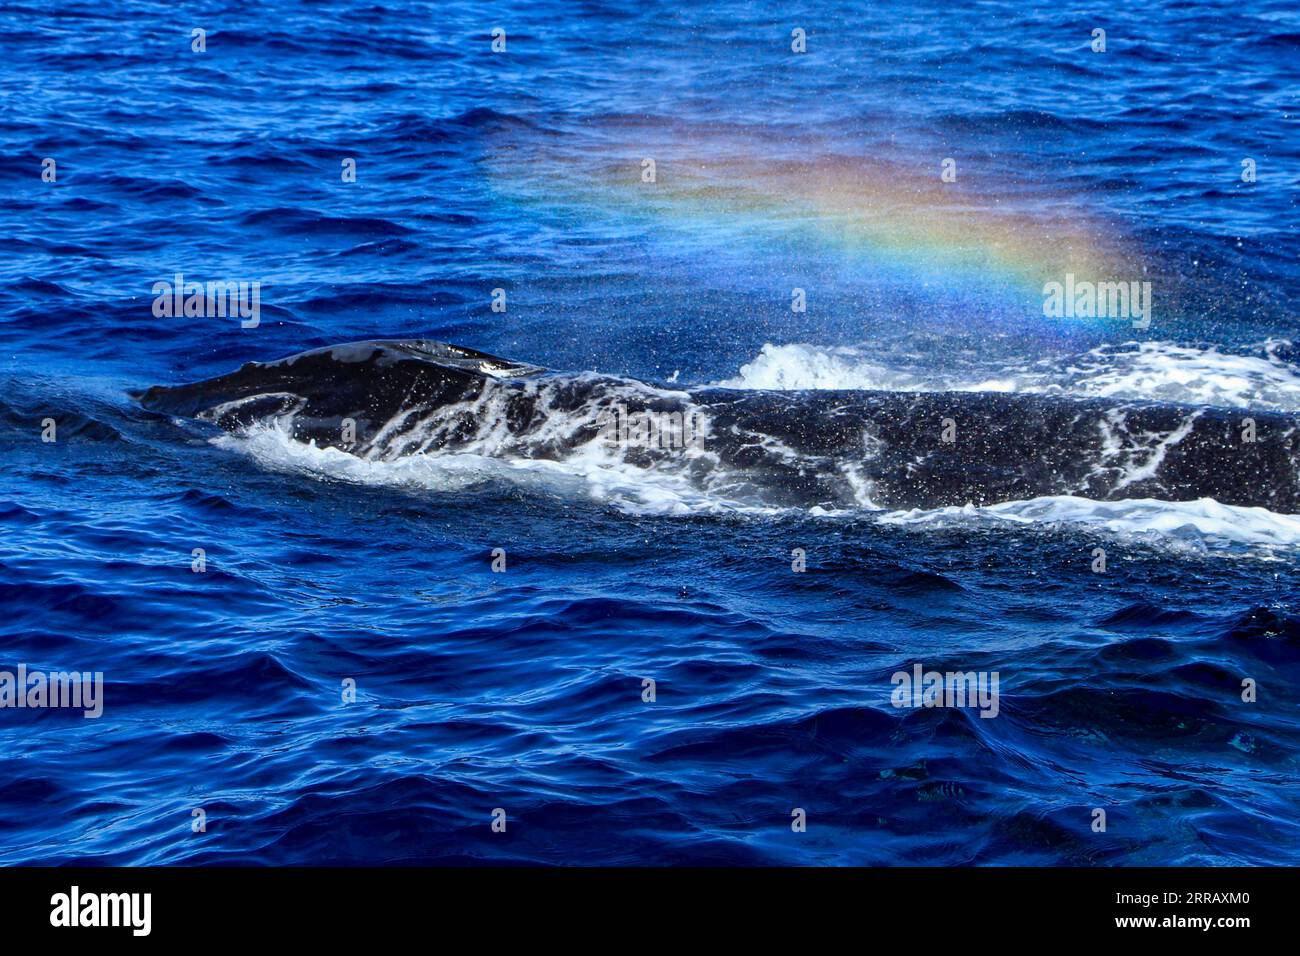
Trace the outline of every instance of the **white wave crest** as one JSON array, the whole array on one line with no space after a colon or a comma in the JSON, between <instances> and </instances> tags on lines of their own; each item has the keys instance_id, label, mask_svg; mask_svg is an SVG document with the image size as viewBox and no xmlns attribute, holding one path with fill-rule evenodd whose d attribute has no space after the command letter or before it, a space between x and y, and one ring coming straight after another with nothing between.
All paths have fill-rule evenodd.
<instances>
[{"instance_id":1,"label":"white wave crest","mask_svg":"<svg viewBox=\"0 0 1300 956\"><path fill-rule=\"evenodd\" d=\"M700 513L776 514L779 510L730 499L719 489L700 489L679 470L633 466L597 440L579 447L563 460L501 456L471 452L418 452L391 459L363 458L335 448L295 440L282 420L258 424L239 434L223 435L211 439L216 446L248 455L266 469L358 484L447 493L502 479L535 492L607 503L630 513L653 515L686 515Z\"/></svg>"},{"instance_id":2,"label":"white wave crest","mask_svg":"<svg viewBox=\"0 0 1300 956\"><path fill-rule=\"evenodd\" d=\"M1149 498L1101 501L1075 496L1047 496L1026 500L1010 501L982 507L967 506L890 512L877 516L881 523L912 526L997 525L1072 525L1106 533L1124 540L1161 544L1187 550L1204 551L1237 548L1254 549L1259 555L1273 550L1300 550L1300 515L1279 514L1260 507L1227 506L1209 497L1180 503Z\"/></svg>"},{"instance_id":3,"label":"white wave crest","mask_svg":"<svg viewBox=\"0 0 1300 956\"><path fill-rule=\"evenodd\" d=\"M1016 392L1159 401L1196 405L1280 411L1300 411L1300 371L1279 354L1288 341L1270 340L1243 354L1166 342L1132 342L1119 345L1103 345L1076 356L1002 365L994 369L975 366L925 370L906 357L882 361L882 355L862 347L823 347L804 344L764 345L759 355L742 366L735 377L716 383L729 388L779 390L826 389L916 391Z\"/></svg>"}]
</instances>

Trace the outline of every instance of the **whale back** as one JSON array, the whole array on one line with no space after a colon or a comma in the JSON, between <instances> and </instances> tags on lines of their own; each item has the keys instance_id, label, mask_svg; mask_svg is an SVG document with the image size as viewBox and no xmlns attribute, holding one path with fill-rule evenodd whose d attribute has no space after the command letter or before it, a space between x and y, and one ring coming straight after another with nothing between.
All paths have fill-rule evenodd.
<instances>
[{"instance_id":1,"label":"whale back","mask_svg":"<svg viewBox=\"0 0 1300 956\"><path fill-rule=\"evenodd\" d=\"M234 431L277 416L294 415L302 436L337 434L340 423L350 418L362 433L370 433L404 409L422 406L443 406L461 402L481 391L486 381L526 377L543 373L540 367L510 361L476 350L432 340L373 340L315 349L270 362L250 362L231 373L191 384L152 387L135 395L141 406L155 412L213 422L224 429Z\"/></svg>"},{"instance_id":2,"label":"whale back","mask_svg":"<svg viewBox=\"0 0 1300 956\"><path fill-rule=\"evenodd\" d=\"M1300 427L1290 415L1252 411L1256 440L1243 441L1241 412L1157 402L1019 394L851 390L765 391L710 387L683 391L595 373L562 374L447 343L416 340L363 342L320 349L265 363L250 363L227 375L187 385L153 387L137 396L147 410L210 421L231 432L271 424L296 440L378 461L451 452L517 461L563 461L574 456L615 468L628 466L678 476L706 493L782 506L925 508L1069 494L1100 500L1213 498L1223 504L1259 505L1280 512L1300 512ZM624 426L649 419L691 424L693 441L686 446L637 441L638 430Z\"/></svg>"}]
</instances>

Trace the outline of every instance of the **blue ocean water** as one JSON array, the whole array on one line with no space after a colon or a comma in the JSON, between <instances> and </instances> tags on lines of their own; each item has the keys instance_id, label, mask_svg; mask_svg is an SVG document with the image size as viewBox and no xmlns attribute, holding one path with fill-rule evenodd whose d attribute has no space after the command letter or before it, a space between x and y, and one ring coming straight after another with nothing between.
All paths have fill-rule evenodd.
<instances>
[{"instance_id":1,"label":"blue ocean water","mask_svg":"<svg viewBox=\"0 0 1300 956\"><path fill-rule=\"evenodd\" d=\"M1011 3L718 4L535 3L20 3L0 11L0 596L0 670L103 672L103 713L0 707L0 862L39 864L1293 864L1300 862L1300 612L1296 605L1300 517L1213 502L1055 497L938 509L833 509L719 498L632 463L572 458L547 468L491 455L425 456L359 468L271 434L220 436L140 410L130 393L345 341L430 337L565 371L620 374L659 386L1029 393L1295 415L1300 409L1296 240L1300 217L1300 11L1287 2L1136 3L1106 14ZM1044 315L1042 285L1075 274L1152 283L1151 322ZM999 673L1000 712L892 706L893 673L924 669ZM260 319L156 315L154 286L179 273L188 279L261 282Z\"/></svg>"}]
</instances>

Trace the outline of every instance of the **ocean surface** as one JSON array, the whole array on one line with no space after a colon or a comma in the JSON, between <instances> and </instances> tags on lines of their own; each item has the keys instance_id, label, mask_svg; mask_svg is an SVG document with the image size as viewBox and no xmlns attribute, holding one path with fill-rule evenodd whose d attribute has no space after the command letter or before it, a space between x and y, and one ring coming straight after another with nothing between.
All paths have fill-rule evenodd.
<instances>
[{"instance_id":1,"label":"ocean surface","mask_svg":"<svg viewBox=\"0 0 1300 956\"><path fill-rule=\"evenodd\" d=\"M893 507L846 471L847 497L770 493L737 473L711 482L631 456L480 444L366 459L299 440L275 426L230 431L143 409L132 395L325 346L370 339L436 339L570 374L619 376L666 394L710 386L781 404L876 390L1176 406L1181 414L1300 415L1300 10L1290 1L1136 3L1105 13L1019 3L491 3L15 2L0 12L0 671L103 672L102 716L67 708L0 707L0 864L1300 864L1300 516L1265 507L1269 477L1236 482L1228 498L1165 499L1142 484L1175 439L1125 462L1108 501L1074 493ZM966 707L895 707L893 674L923 669L1000 675L997 717ZM1084 280L1151 283L1148 317L1045 315L1044 283ZM157 314L155 284L185 280L260 282L260 318Z\"/></svg>"}]
</instances>

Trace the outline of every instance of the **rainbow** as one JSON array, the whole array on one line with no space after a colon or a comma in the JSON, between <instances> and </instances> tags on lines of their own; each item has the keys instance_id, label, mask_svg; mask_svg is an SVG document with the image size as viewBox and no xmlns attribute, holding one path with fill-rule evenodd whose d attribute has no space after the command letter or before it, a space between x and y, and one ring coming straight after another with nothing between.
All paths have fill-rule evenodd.
<instances>
[{"instance_id":1,"label":"rainbow","mask_svg":"<svg viewBox=\"0 0 1300 956\"><path fill-rule=\"evenodd\" d=\"M507 162L493 167L495 185L516 202L549 207L565 220L583 224L609 217L662 234L666 241L697 244L703 255L752 257L765 250L776 260L814 261L866 282L879 279L913 286L959 290L1000 305L1011 304L1020 315L1041 310L1044 285L1072 275L1078 280L1104 281L1141 278L1142 262L1119 229L1079 201L1040 183L1010 184L1018 189L993 189L985 172L959 170L957 182L942 182L940 159L923 175L901 164L827 154L816 159L772 158L706 137L700 142L677 141L658 149L602 148L603 160L544 147L531 157L512 147ZM641 153L657 157L651 170Z\"/></svg>"}]
</instances>

